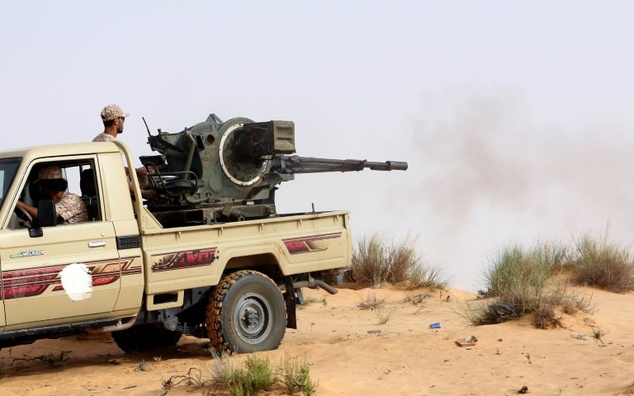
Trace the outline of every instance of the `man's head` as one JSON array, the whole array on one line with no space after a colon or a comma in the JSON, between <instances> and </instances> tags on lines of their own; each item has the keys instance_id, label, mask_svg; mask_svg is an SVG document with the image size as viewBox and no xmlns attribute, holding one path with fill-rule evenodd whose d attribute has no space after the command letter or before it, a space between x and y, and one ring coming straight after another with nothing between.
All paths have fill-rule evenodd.
<instances>
[{"instance_id":1,"label":"man's head","mask_svg":"<svg viewBox=\"0 0 634 396\"><path fill-rule=\"evenodd\" d=\"M40 169L39 168L38 175L38 180L46 180L59 179L63 177L62 171L60 167L56 165L50 165L52 166L47 166Z\"/></svg>"},{"instance_id":2,"label":"man's head","mask_svg":"<svg viewBox=\"0 0 634 396\"><path fill-rule=\"evenodd\" d=\"M42 188L51 192L54 193L66 191L68 184L66 180L63 177L62 171L60 167L56 165L52 165L41 168L38 172L38 178L36 181Z\"/></svg>"},{"instance_id":3,"label":"man's head","mask_svg":"<svg viewBox=\"0 0 634 396\"><path fill-rule=\"evenodd\" d=\"M114 126L116 129L116 133L119 134L123 132L125 118L129 116L129 114L124 112L121 107L115 104L105 106L101 112L101 117L105 128L109 128Z\"/></svg>"}]
</instances>

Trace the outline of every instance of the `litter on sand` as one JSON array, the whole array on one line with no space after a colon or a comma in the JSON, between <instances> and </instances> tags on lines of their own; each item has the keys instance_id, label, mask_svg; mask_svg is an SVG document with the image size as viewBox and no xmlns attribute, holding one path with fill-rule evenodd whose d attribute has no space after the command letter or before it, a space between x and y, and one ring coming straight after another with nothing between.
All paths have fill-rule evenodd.
<instances>
[{"instance_id":1,"label":"litter on sand","mask_svg":"<svg viewBox=\"0 0 634 396\"><path fill-rule=\"evenodd\" d=\"M463 347L472 347L478 344L478 339L474 336L468 336L463 339L460 339L455 341L458 346Z\"/></svg>"}]
</instances>

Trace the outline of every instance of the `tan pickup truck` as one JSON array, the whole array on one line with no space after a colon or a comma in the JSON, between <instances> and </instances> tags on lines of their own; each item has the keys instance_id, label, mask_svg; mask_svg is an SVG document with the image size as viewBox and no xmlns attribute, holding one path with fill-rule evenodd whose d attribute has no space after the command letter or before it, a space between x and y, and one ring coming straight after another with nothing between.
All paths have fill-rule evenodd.
<instances>
[{"instance_id":1,"label":"tan pickup truck","mask_svg":"<svg viewBox=\"0 0 634 396\"><path fill-rule=\"evenodd\" d=\"M29 343L41 338L54 338L82 332L110 332L119 347L128 352L175 345L183 334L209 339L218 352L249 352L274 349L280 345L287 327L296 327L295 309L303 287L320 287L332 293L337 291L329 285L341 281L351 256L351 237L348 211L316 212L282 215L270 213L266 216L224 222L220 220L183 225L162 223L141 198L139 179L135 176L128 178L126 171L134 162L128 149L120 142L53 145L0 152L0 292L0 347ZM89 221L72 224L57 224L53 200L42 199L35 203L33 188L40 167L60 165L71 192L81 195L89 211ZM19 200L39 208L34 220L16 205ZM91 184L89 194L79 192L87 183Z\"/></svg>"}]
</instances>

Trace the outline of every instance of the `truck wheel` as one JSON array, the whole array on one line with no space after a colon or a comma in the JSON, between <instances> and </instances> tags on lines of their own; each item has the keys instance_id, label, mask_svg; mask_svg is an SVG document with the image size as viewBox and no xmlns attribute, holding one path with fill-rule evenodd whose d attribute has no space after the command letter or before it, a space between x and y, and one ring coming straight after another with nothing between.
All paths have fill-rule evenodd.
<instances>
[{"instance_id":1,"label":"truck wheel","mask_svg":"<svg viewBox=\"0 0 634 396\"><path fill-rule=\"evenodd\" d=\"M243 270L231 274L222 279L215 289L211 297L207 308L206 321L207 331L213 348L220 353L246 353L276 349L280 344L285 333L286 325L286 307L281 291L270 278L258 272L249 270Z\"/></svg>"},{"instance_id":2,"label":"truck wheel","mask_svg":"<svg viewBox=\"0 0 634 396\"><path fill-rule=\"evenodd\" d=\"M112 332L112 336L119 348L128 353L140 352L159 348L176 346L181 337L182 333L177 331L170 331L164 328L162 324L154 325L143 325L135 326L129 329L120 331Z\"/></svg>"}]
</instances>

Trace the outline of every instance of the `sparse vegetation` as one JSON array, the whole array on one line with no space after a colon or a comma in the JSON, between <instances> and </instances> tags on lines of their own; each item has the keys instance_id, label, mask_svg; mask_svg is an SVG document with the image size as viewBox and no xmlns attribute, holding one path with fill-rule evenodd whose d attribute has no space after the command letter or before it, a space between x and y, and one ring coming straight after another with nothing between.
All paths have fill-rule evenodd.
<instances>
[{"instance_id":1,"label":"sparse vegetation","mask_svg":"<svg viewBox=\"0 0 634 396\"><path fill-rule=\"evenodd\" d=\"M298 363L296 358L292 358L287 353L282 364L283 369L282 378L287 390L291 394L295 392L301 392L306 396L311 396L315 394L317 386L317 383L313 382L310 376L309 368L305 360L302 364Z\"/></svg>"},{"instance_id":2,"label":"sparse vegetation","mask_svg":"<svg viewBox=\"0 0 634 396\"><path fill-rule=\"evenodd\" d=\"M571 269L573 281L579 284L592 286L618 293L623 293L634 291L634 263L629 248L624 248L608 241L608 231L601 237L594 237L588 233L575 240L576 253L574 258L569 265Z\"/></svg>"},{"instance_id":3,"label":"sparse vegetation","mask_svg":"<svg viewBox=\"0 0 634 396\"><path fill-rule=\"evenodd\" d=\"M357 304L357 308L364 310L373 310L381 308L386 304L386 297L377 297L376 291L372 291L367 293L365 297L361 299L361 301Z\"/></svg>"},{"instance_id":4,"label":"sparse vegetation","mask_svg":"<svg viewBox=\"0 0 634 396\"><path fill-rule=\"evenodd\" d=\"M225 354L219 355L214 351L212 351L212 356L214 365L212 369L212 381L215 383L226 385L231 383L231 378L232 380L234 370L233 363L229 356Z\"/></svg>"},{"instance_id":5,"label":"sparse vegetation","mask_svg":"<svg viewBox=\"0 0 634 396\"><path fill-rule=\"evenodd\" d=\"M420 294L411 296L407 296L403 301L406 302L410 302L414 305L424 304L425 299L431 297L431 295L427 293L422 293Z\"/></svg>"},{"instance_id":6,"label":"sparse vegetation","mask_svg":"<svg viewBox=\"0 0 634 396\"><path fill-rule=\"evenodd\" d=\"M547 303L553 306L557 306L563 314L571 315L581 311L581 312L590 313L594 312L594 306L592 303L592 295L586 295L575 292L569 292L566 283L558 282L550 282L555 285L550 288L548 295L545 298Z\"/></svg>"},{"instance_id":7,"label":"sparse vegetation","mask_svg":"<svg viewBox=\"0 0 634 396\"><path fill-rule=\"evenodd\" d=\"M145 360L141 360L135 367L135 371L140 372L142 372L149 371L149 368L146 363Z\"/></svg>"},{"instance_id":8,"label":"sparse vegetation","mask_svg":"<svg viewBox=\"0 0 634 396\"><path fill-rule=\"evenodd\" d=\"M449 286L449 281L444 272L443 268L439 266L433 266L425 267L419 262L412 267L408 273L407 286L410 290L421 288L438 289L445 289Z\"/></svg>"},{"instance_id":9,"label":"sparse vegetation","mask_svg":"<svg viewBox=\"0 0 634 396\"><path fill-rule=\"evenodd\" d=\"M322 298L309 297L304 299L303 303L298 305L297 308L299 309L303 309L310 305L317 303L320 303L326 307L327 303L326 299L322 297Z\"/></svg>"},{"instance_id":10,"label":"sparse vegetation","mask_svg":"<svg viewBox=\"0 0 634 396\"><path fill-rule=\"evenodd\" d=\"M576 239L573 247L557 242L538 242L529 247L517 243L501 248L491 262L490 268L484 273L487 288L477 293L486 300L466 304L460 309L462 315L475 325L499 323L532 314L532 322L535 327L543 329L562 326L563 315L570 315L580 311L588 313L593 312L592 297L568 291L567 283L560 279L562 274L569 274L572 282L583 285L588 285L619 293L634 291L634 263L628 249L609 243L606 232L602 238L594 238L588 234ZM400 243L387 244L376 234L361 239L355 249L351 264L354 274L359 280L369 282L373 288L384 282L405 284L410 289L424 288L445 290L448 284L441 267L425 266L414 248L416 240L409 237ZM385 301L378 300L375 294L370 293L356 306L361 309L380 309Z\"/></svg>"},{"instance_id":11,"label":"sparse vegetation","mask_svg":"<svg viewBox=\"0 0 634 396\"><path fill-rule=\"evenodd\" d=\"M227 387L231 389L231 394L235 396L250 396L267 389L273 385L276 381L275 375L268 359L259 357L256 355L249 355L243 367L236 367L230 371L229 381L224 383Z\"/></svg>"},{"instance_id":12,"label":"sparse vegetation","mask_svg":"<svg viewBox=\"0 0 634 396\"><path fill-rule=\"evenodd\" d=\"M532 300L534 296L542 293L548 280L553 274L562 269L568 255L568 250L560 244L548 243L538 243L528 249L520 244L514 244L501 249L493 260L492 265L485 275L488 286L488 290L482 294L493 297L514 295L513 300L524 305L528 300Z\"/></svg>"},{"instance_id":13,"label":"sparse vegetation","mask_svg":"<svg viewBox=\"0 0 634 396\"><path fill-rule=\"evenodd\" d=\"M395 284L406 283L408 288L413 289L423 287L435 289L445 289L449 283L440 267L428 267L423 264L422 258L416 251L416 238L406 237L402 242L387 244L377 233L360 240L354 250L351 265L355 277L360 281L369 282L372 287L379 287L384 282Z\"/></svg>"},{"instance_id":14,"label":"sparse vegetation","mask_svg":"<svg viewBox=\"0 0 634 396\"><path fill-rule=\"evenodd\" d=\"M57 353L53 353L53 352L43 355L36 356L32 358L13 358L9 366L17 362L22 361L22 362L35 361L46 362L52 367L58 367L62 365L62 363L70 359L70 351L66 350L62 350ZM4 369L4 364L1 364L0 367Z\"/></svg>"},{"instance_id":15,"label":"sparse vegetation","mask_svg":"<svg viewBox=\"0 0 634 396\"><path fill-rule=\"evenodd\" d=\"M166 395L172 388L181 384L184 384L188 386L192 386L198 389L202 389L207 385L207 381L204 377L200 369L191 367L188 371L186 375L181 375L173 376L169 379L163 382L163 390L160 396Z\"/></svg>"},{"instance_id":16,"label":"sparse vegetation","mask_svg":"<svg viewBox=\"0 0 634 396\"><path fill-rule=\"evenodd\" d=\"M393 310L387 311L388 312L380 310L377 313L378 324L381 325L385 324L390 320L393 313Z\"/></svg>"},{"instance_id":17,"label":"sparse vegetation","mask_svg":"<svg viewBox=\"0 0 634 396\"><path fill-rule=\"evenodd\" d=\"M351 266L356 278L361 281L370 281L372 286L378 286L389 278L394 280L394 275L389 276L391 271L390 264L386 262L387 256L386 248L383 241L375 233L369 237L365 237L359 241L352 258Z\"/></svg>"},{"instance_id":18,"label":"sparse vegetation","mask_svg":"<svg viewBox=\"0 0 634 396\"><path fill-rule=\"evenodd\" d=\"M599 327L592 327L591 330L592 334L592 338L594 339L596 343L600 343L599 342L603 345L605 344L603 340L603 338L607 333L608 332L604 331Z\"/></svg>"},{"instance_id":19,"label":"sparse vegetation","mask_svg":"<svg viewBox=\"0 0 634 396\"><path fill-rule=\"evenodd\" d=\"M545 329L562 326L562 317L556 311L556 305L551 303L543 302L538 304L536 308L533 313L532 323L534 327L541 329Z\"/></svg>"},{"instance_id":20,"label":"sparse vegetation","mask_svg":"<svg viewBox=\"0 0 634 396\"><path fill-rule=\"evenodd\" d=\"M296 358L291 358L287 353L279 368L272 367L268 358L255 355L249 355L242 365L234 365L233 360L227 355L218 356L214 354L214 365L208 375L204 375L202 371L196 368L190 368L187 374L174 376L163 382L163 390L162 395L166 395L173 387L180 385L191 386L197 389L203 389L203 394L207 395L216 394L230 394L234 396L251 396L265 392L275 391L275 395L284 386L290 395L301 393L306 396L311 396L315 394L317 385L310 377L310 370L306 361L298 363Z\"/></svg>"},{"instance_id":21,"label":"sparse vegetation","mask_svg":"<svg viewBox=\"0 0 634 396\"><path fill-rule=\"evenodd\" d=\"M532 322L535 327L543 329L562 326L560 312L571 313L580 310L587 312L591 311L590 300L568 292L565 283L557 282L554 276L565 269L569 254L568 249L558 243L538 243L528 249L516 244L503 248L492 261L489 270L485 274L488 284L487 290L479 292L481 296L494 299L493 302L486 301L465 305L461 312L472 324L478 325L499 323L521 317L527 314L533 314Z\"/></svg>"}]
</instances>

